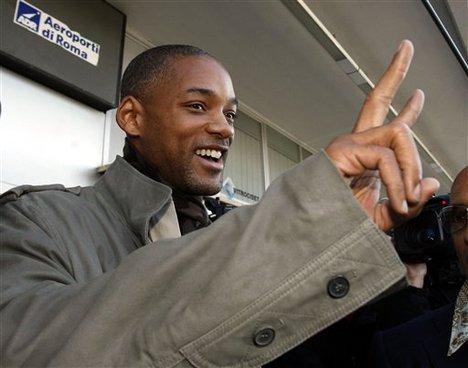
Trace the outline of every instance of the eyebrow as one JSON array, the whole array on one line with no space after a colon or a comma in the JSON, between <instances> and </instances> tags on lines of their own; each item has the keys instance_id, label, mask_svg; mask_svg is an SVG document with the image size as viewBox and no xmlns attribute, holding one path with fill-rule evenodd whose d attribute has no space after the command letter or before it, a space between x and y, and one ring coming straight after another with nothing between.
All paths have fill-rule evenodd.
<instances>
[{"instance_id":1,"label":"eyebrow","mask_svg":"<svg viewBox=\"0 0 468 368\"><path fill-rule=\"evenodd\" d=\"M206 96L210 96L211 97L216 96L215 92L209 89L200 87L193 87L186 90L186 93L198 93ZM235 96L234 98L230 99L230 102L237 107L238 105L238 100Z\"/></svg>"}]
</instances>

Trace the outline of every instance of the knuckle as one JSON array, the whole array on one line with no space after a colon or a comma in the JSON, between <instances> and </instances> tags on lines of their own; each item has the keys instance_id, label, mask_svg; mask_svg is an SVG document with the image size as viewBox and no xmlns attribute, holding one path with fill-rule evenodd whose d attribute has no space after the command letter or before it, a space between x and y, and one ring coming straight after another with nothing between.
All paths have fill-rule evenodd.
<instances>
[{"instance_id":1,"label":"knuckle","mask_svg":"<svg viewBox=\"0 0 468 368\"><path fill-rule=\"evenodd\" d=\"M396 121L393 126L396 131L407 132L411 131L410 130L408 125L403 122L400 121Z\"/></svg>"},{"instance_id":2,"label":"knuckle","mask_svg":"<svg viewBox=\"0 0 468 368\"><path fill-rule=\"evenodd\" d=\"M366 102L370 102L384 104L386 105L391 103L392 99L392 96L383 93L374 89L374 90L369 93L366 98Z\"/></svg>"},{"instance_id":3,"label":"knuckle","mask_svg":"<svg viewBox=\"0 0 468 368\"><path fill-rule=\"evenodd\" d=\"M395 134L398 135L411 135L411 130L409 126L402 122L396 121L392 124L392 128Z\"/></svg>"}]
</instances>

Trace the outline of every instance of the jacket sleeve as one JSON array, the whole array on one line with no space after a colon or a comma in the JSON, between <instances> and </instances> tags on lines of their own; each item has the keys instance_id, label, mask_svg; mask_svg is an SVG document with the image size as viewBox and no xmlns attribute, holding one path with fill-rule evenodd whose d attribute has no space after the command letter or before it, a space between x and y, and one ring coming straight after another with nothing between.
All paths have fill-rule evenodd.
<instances>
[{"instance_id":1,"label":"jacket sleeve","mask_svg":"<svg viewBox=\"0 0 468 368\"><path fill-rule=\"evenodd\" d=\"M405 270L386 235L377 229L361 208L331 162L323 152L306 160L274 181L258 204L231 211L208 227L177 239L156 242L134 251L116 267L87 282L75 282L63 265L68 256L56 243L54 231L40 213L14 214L16 206L3 206L0 224L2 258L1 353L3 367L24 366L87 367L136 366L213 368L218 367L260 367L363 305L404 278Z\"/></svg>"}]
</instances>

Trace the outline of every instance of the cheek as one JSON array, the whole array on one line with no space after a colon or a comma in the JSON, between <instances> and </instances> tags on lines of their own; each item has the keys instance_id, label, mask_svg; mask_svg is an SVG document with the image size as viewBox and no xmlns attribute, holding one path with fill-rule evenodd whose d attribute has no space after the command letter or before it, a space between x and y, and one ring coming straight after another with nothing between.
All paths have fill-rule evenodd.
<instances>
[{"instance_id":1,"label":"cheek","mask_svg":"<svg viewBox=\"0 0 468 368\"><path fill-rule=\"evenodd\" d=\"M145 143L147 149L150 150L161 153L171 150L169 149L174 145L172 137L169 133L168 135L165 130L160 129L156 130L154 129L149 131L144 140L144 145Z\"/></svg>"},{"instance_id":2,"label":"cheek","mask_svg":"<svg viewBox=\"0 0 468 368\"><path fill-rule=\"evenodd\" d=\"M458 254L460 258L467 257L468 257L468 242L466 238L465 231L460 231L452 235L453 243Z\"/></svg>"}]
</instances>

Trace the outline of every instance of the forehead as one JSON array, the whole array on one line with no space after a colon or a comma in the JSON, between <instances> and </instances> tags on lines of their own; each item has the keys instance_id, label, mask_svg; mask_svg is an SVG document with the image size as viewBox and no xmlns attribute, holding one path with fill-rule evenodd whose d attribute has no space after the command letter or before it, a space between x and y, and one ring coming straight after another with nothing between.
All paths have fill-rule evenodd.
<instances>
[{"instance_id":1,"label":"forehead","mask_svg":"<svg viewBox=\"0 0 468 368\"><path fill-rule=\"evenodd\" d=\"M175 94L182 94L194 88L210 90L216 93L230 98L234 97L234 91L231 79L228 73L222 65L216 60L209 56L200 55L190 56L177 57L171 61L162 85L165 93L171 92Z\"/></svg>"}]
</instances>

